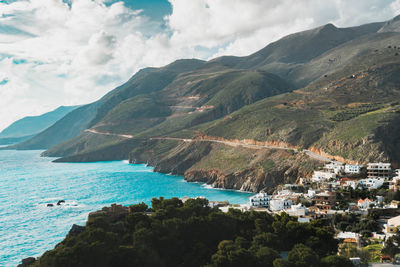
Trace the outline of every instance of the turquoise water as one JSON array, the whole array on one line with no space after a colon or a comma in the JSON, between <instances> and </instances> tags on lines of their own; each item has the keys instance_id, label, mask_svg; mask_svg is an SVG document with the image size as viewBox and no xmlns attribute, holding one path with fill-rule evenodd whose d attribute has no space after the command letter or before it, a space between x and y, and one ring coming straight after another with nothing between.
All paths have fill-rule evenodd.
<instances>
[{"instance_id":1,"label":"turquoise water","mask_svg":"<svg viewBox=\"0 0 400 267\"><path fill-rule=\"evenodd\" d=\"M89 212L97 210L104 206L116 203L127 205L142 202L149 203L153 197L163 196L167 198L175 196L180 197L186 196L190 197L203 196L211 200L227 200L231 203L246 203L252 194L234 191L209 189L200 184L185 182L182 177L156 173L144 165L129 164L123 161L88 163L52 163L50 158L43 158L39 156L41 151L0 151L0 266L16 266L22 258L40 255L47 250L52 248L61 241L74 223L83 225ZM62 206L47 207L48 202L55 204L60 199L67 201Z\"/></svg>"}]
</instances>

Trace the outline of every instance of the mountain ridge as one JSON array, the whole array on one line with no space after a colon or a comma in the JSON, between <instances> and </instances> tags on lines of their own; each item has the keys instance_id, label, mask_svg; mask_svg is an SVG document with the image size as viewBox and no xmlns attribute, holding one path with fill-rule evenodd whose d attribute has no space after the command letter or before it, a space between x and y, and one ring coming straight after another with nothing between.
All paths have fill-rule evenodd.
<instances>
[{"instance_id":1,"label":"mountain ridge","mask_svg":"<svg viewBox=\"0 0 400 267\"><path fill-rule=\"evenodd\" d=\"M80 106L61 106L53 110L37 116L27 116L21 119L14 122L0 132L0 138L19 138L34 135L44 130L66 115L66 114Z\"/></svg>"},{"instance_id":2,"label":"mountain ridge","mask_svg":"<svg viewBox=\"0 0 400 267\"><path fill-rule=\"evenodd\" d=\"M306 176L317 166L322 165L322 161L297 152L303 149L353 162L390 161L396 166L400 164L400 144L398 127L400 104L394 100L399 99L400 35L396 27L387 28L388 22L379 22L348 28L338 28L331 24L287 36L246 57L221 57L206 62L193 59L179 60L161 68L148 68L138 72L126 83L118 87L93 104L87 105L85 109L90 109L78 124L79 128L60 142L47 143L51 148L44 152L43 156L62 157L58 162L73 161L91 161L129 158L131 162L151 164L158 171L184 175L189 181L202 181L217 187L255 191L267 190L280 183L291 182L301 176ZM250 139L260 142L284 143L297 149L286 151L267 147L261 152L245 146L230 147L225 144L208 142L184 142L185 139L194 139L200 135L213 136L228 139ZM44 132L41 136L49 136L73 125L74 118L70 114L71 124L59 122L57 127ZM35 144L43 141L35 137L28 142ZM110 133L106 135L100 135L95 132ZM167 137L172 139L163 140L159 137ZM78 110L75 117L82 115Z\"/></svg>"}]
</instances>

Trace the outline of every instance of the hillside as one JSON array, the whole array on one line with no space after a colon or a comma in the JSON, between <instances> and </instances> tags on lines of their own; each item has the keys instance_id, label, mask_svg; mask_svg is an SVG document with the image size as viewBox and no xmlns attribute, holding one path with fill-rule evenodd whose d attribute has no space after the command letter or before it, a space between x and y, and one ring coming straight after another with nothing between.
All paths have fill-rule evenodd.
<instances>
[{"instance_id":1,"label":"hillside","mask_svg":"<svg viewBox=\"0 0 400 267\"><path fill-rule=\"evenodd\" d=\"M400 108L398 100L400 96L399 86L400 82L400 59L397 48L385 48L371 53L349 64L344 68L316 82L305 88L263 100L248 106L234 113L229 117L196 128L209 136L219 136L231 139L253 139L261 141L277 141L305 148L315 147L333 155L356 161L381 160L388 160L398 164L400 159L399 155L396 151L399 145L398 130L397 124L400 113ZM391 149L383 148L385 142Z\"/></svg>"},{"instance_id":2,"label":"hillside","mask_svg":"<svg viewBox=\"0 0 400 267\"><path fill-rule=\"evenodd\" d=\"M8 141L18 140L18 141L26 139L35 135L39 133L52 125L57 121L73 110L79 107L77 106L62 106L52 111L39 116L32 116L23 118L13 123L1 132L0 133L0 140L4 140L6 137Z\"/></svg>"},{"instance_id":3,"label":"hillside","mask_svg":"<svg viewBox=\"0 0 400 267\"><path fill-rule=\"evenodd\" d=\"M139 138L145 138L169 134L209 121L222 117L246 105L267 97L289 91L293 88L277 76L263 71L226 69L216 72L209 72L206 68L200 71L181 74L162 90L134 96L120 102L108 111L106 115L91 127L96 130L102 132L134 135ZM105 142L113 143L116 138L112 136L101 137L85 132L75 138L48 150L44 155L51 156L69 156L71 151L88 152L96 146L100 137ZM115 95L110 96L114 99L120 97L121 92L117 90Z\"/></svg>"},{"instance_id":4,"label":"hillside","mask_svg":"<svg viewBox=\"0 0 400 267\"><path fill-rule=\"evenodd\" d=\"M79 131L74 131L70 139L65 138L42 155L64 157L56 161L92 161L129 158L131 162L146 163L155 166L156 171L184 175L186 180L205 182L215 187L238 189L251 191L270 190L277 184L291 182L302 176L310 175L311 171L326 160L335 159L351 162L389 161L398 167L400 163L399 91L400 79L400 36L396 18L390 21L347 28L338 28L331 24L285 37L246 57L222 57L207 62L196 60L180 60L161 68L148 68L137 73L128 82L112 91L96 103L88 105L92 111L90 116L78 116L81 120ZM59 133L73 127L59 120ZM46 140L35 137L33 142L38 144ZM58 133L51 128L52 135ZM75 120L70 115L71 123Z\"/></svg>"}]
</instances>

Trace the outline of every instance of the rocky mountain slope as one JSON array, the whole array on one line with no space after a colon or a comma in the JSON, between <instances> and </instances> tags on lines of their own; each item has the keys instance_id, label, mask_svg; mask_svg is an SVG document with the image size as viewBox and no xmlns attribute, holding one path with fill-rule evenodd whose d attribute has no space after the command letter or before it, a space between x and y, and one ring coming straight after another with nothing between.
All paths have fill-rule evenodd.
<instances>
[{"instance_id":1,"label":"rocky mountain slope","mask_svg":"<svg viewBox=\"0 0 400 267\"><path fill-rule=\"evenodd\" d=\"M342 29L330 24L311 30L290 35L247 57L222 57L207 62L198 60L180 60L161 68L148 68L137 73L125 84L115 89L98 101L74 111L44 132L18 148L53 146L43 155L63 157L57 161L91 161L130 158L131 162L151 164L158 171L185 175L186 180L205 182L217 187L254 191L267 190L280 183L289 182L301 176L309 175L314 168L322 164L321 157L302 152L306 149L324 157L352 162L380 161L390 161L397 167L400 162L400 102L400 35L397 17L390 21ZM70 129L68 137L49 142L50 136L58 134ZM243 145L243 138L246 142L274 144L274 148ZM205 140L205 136L220 138L229 142L213 142Z\"/></svg>"}]
</instances>

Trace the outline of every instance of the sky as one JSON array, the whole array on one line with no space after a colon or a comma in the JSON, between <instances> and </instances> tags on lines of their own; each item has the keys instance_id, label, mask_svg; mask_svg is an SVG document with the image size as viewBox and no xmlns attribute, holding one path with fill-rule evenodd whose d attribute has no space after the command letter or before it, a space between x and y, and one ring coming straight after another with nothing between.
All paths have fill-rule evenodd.
<instances>
[{"instance_id":1,"label":"sky","mask_svg":"<svg viewBox=\"0 0 400 267\"><path fill-rule=\"evenodd\" d=\"M74 105L90 103L100 98L106 93L126 81L138 70L145 67L159 67L181 58L192 58L209 59L223 55L233 55L242 56L250 54L288 34L317 27L329 23L342 27L354 26L370 22L389 20L400 13L400 0L218 0L13 0L0 0L0 130L22 117L41 114L54 109L61 105Z\"/></svg>"}]
</instances>

